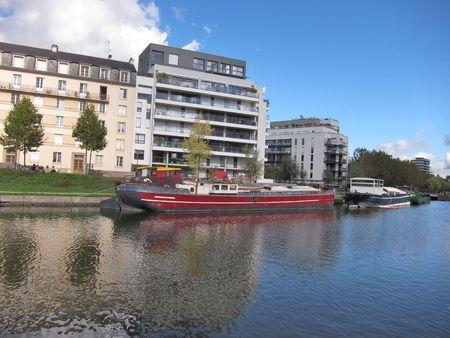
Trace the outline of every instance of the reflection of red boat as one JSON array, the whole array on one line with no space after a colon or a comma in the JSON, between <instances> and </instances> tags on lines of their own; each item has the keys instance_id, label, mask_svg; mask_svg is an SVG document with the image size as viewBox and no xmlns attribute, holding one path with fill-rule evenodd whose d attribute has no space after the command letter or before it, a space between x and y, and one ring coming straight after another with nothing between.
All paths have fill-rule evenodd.
<instances>
[{"instance_id":1,"label":"reflection of red boat","mask_svg":"<svg viewBox=\"0 0 450 338\"><path fill-rule=\"evenodd\" d=\"M236 184L205 184L200 186L197 195L192 185L179 185L175 188L157 186L148 184L132 183L124 183L117 187L116 194L121 203L135 208L152 211L175 212L206 212L229 211L261 211L294 210L309 208L320 208L333 206L334 194L321 192L316 189L305 187L272 187L268 189L260 189L259 191L239 189Z\"/></svg>"}]
</instances>

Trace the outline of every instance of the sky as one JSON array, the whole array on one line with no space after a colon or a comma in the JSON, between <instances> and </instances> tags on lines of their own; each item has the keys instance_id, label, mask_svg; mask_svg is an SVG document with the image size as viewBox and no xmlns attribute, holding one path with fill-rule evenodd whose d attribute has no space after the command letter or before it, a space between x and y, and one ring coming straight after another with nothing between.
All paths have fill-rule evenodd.
<instances>
[{"instance_id":1,"label":"sky","mask_svg":"<svg viewBox=\"0 0 450 338\"><path fill-rule=\"evenodd\" d=\"M151 42L158 43L246 60L248 77L266 90L265 96L270 100L270 121L301 117L328 117L337 119L341 125L341 132L349 137L350 152L359 147L384 150L396 157L407 159L418 155L430 158L433 171L442 175L450 175L450 0L325 0L265 2L229 0L225 2L202 0L191 1L87 0L38 0L0 0L0 40L10 42L48 48L56 42L61 50L103 56L110 52L114 58L128 61L131 56L136 60L140 52Z\"/></svg>"}]
</instances>

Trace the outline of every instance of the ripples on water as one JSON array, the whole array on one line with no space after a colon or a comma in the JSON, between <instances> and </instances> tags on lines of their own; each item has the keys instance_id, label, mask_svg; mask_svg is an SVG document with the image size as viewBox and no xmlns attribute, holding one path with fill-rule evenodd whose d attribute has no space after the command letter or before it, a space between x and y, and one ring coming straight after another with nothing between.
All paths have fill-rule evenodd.
<instances>
[{"instance_id":1,"label":"ripples on water","mask_svg":"<svg viewBox=\"0 0 450 338\"><path fill-rule=\"evenodd\" d=\"M182 335L295 336L303 335L340 336L425 336L450 336L450 203L436 202L425 206L384 211L364 211L347 213L339 209L298 214L211 215L189 216L163 215L117 219L100 215L96 210L0 209L0 335L31 333L49 335L65 333L105 335Z\"/></svg>"}]
</instances>

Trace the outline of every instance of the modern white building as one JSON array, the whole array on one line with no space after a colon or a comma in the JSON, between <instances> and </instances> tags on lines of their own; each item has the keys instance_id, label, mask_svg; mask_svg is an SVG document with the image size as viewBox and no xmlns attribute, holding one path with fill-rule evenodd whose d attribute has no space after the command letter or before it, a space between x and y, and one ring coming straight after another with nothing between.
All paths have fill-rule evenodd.
<instances>
[{"instance_id":1,"label":"modern white building","mask_svg":"<svg viewBox=\"0 0 450 338\"><path fill-rule=\"evenodd\" d=\"M264 161L265 149L267 102L264 101L262 89L246 78L246 65L245 61L160 45L151 44L140 54L137 84L137 105L133 164L145 164L165 166L176 166L186 168L183 159L183 154L186 150L181 148L181 141L188 136L195 121L210 123L213 128L213 134L208 138L212 151L212 156L204 162L206 176L214 170L226 170L230 176L236 176L244 170L245 147L250 146L259 151L259 160Z\"/></svg>"},{"instance_id":2,"label":"modern white building","mask_svg":"<svg viewBox=\"0 0 450 338\"><path fill-rule=\"evenodd\" d=\"M426 158L420 157L416 157L410 161L416 165L419 169L420 170L425 173L428 174L430 173L430 160Z\"/></svg>"},{"instance_id":3,"label":"modern white building","mask_svg":"<svg viewBox=\"0 0 450 338\"><path fill-rule=\"evenodd\" d=\"M348 149L348 138L339 132L339 122L333 119L304 118L290 120L271 122L268 130L266 155L267 159L267 165L279 165L284 157L289 156L297 163L298 167L306 172L305 179L311 183L323 183L323 177L325 169L329 169L333 174L336 184L342 184L346 181L347 175Z\"/></svg>"}]
</instances>

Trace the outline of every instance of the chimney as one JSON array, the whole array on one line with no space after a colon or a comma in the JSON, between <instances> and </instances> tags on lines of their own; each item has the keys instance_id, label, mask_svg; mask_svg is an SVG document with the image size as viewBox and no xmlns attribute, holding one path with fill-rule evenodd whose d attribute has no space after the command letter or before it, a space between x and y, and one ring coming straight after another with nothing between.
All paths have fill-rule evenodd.
<instances>
[{"instance_id":1,"label":"chimney","mask_svg":"<svg viewBox=\"0 0 450 338\"><path fill-rule=\"evenodd\" d=\"M51 49L51 51L55 53L58 52L58 45L56 44L52 44Z\"/></svg>"},{"instance_id":2,"label":"chimney","mask_svg":"<svg viewBox=\"0 0 450 338\"><path fill-rule=\"evenodd\" d=\"M130 57L129 62L132 66L134 63L134 59L132 58L131 59Z\"/></svg>"},{"instance_id":3,"label":"chimney","mask_svg":"<svg viewBox=\"0 0 450 338\"><path fill-rule=\"evenodd\" d=\"M108 56L109 61L111 58L112 60L112 55L110 53Z\"/></svg>"}]
</instances>

